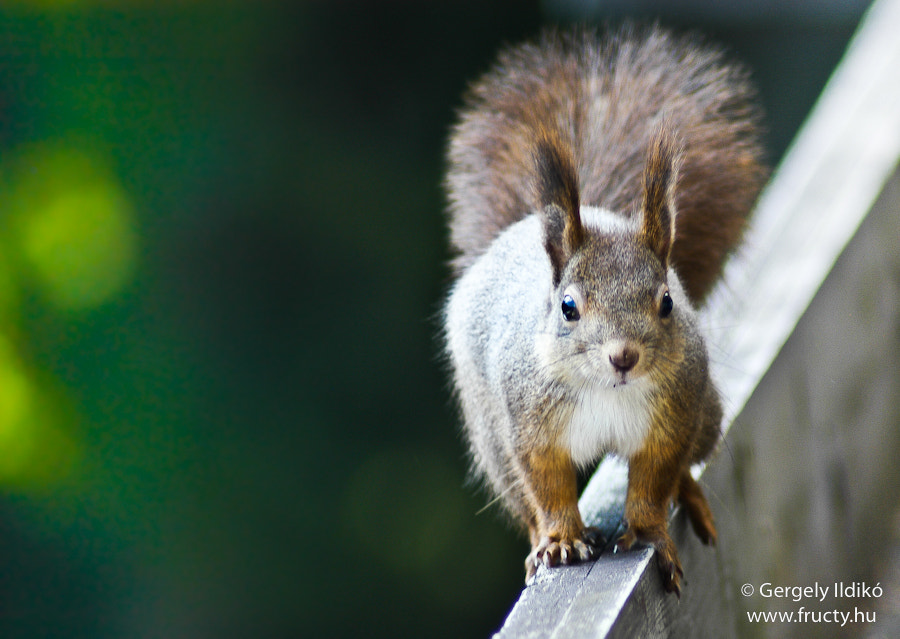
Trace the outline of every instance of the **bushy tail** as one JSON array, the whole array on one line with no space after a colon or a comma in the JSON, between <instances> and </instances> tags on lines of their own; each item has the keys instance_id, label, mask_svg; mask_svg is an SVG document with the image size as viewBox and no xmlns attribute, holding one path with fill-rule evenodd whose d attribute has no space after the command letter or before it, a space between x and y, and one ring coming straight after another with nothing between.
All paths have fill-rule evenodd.
<instances>
[{"instance_id":1,"label":"bushy tail","mask_svg":"<svg viewBox=\"0 0 900 639\"><path fill-rule=\"evenodd\" d=\"M603 37L586 30L562 33L547 31L536 44L521 45L501 53L496 65L470 88L450 140L446 184L449 200L451 241L457 253L453 264L459 273L479 257L502 230L539 208L536 185L541 181L534 159L535 146L548 128L553 130L576 170L581 203L607 208L625 215L634 215L641 202L641 178L651 138L663 120L667 121L685 148L676 192L677 228L671 259L693 301L701 301L719 275L725 258L739 242L747 217L766 177L759 136L760 113L745 71L725 64L720 51L698 44L695 39L676 37L656 27L642 30L626 26Z\"/></svg>"}]
</instances>

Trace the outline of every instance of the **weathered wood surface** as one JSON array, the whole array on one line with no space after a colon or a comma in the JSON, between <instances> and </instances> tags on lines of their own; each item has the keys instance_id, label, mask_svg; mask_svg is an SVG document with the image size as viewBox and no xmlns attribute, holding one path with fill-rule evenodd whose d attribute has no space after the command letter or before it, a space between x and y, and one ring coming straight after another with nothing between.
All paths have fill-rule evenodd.
<instances>
[{"instance_id":1,"label":"weathered wood surface","mask_svg":"<svg viewBox=\"0 0 900 639\"><path fill-rule=\"evenodd\" d=\"M744 252L728 265L724 280L703 315L711 346L714 374L726 402L726 446L701 477L720 527L720 544L715 550L701 546L679 513L670 525L686 571L682 600L663 594L651 549L616 555L606 551L595 564L539 571L535 583L524 590L498 637L764 636L831 635L847 630L835 624L749 624L747 611L793 610L803 604L791 600L741 596L740 585L812 586L816 580L826 583L877 578L877 549L885 546L900 493L900 466L892 461L900 452L900 362L900 174L895 171L900 152L900 0L879 0L873 5L813 111L758 203ZM587 487L580 503L586 522L603 528L613 540L621 519L626 481L623 463L606 459ZM827 600L819 605L848 610L847 601ZM873 611L876 602L863 600L858 607Z\"/></svg>"}]
</instances>

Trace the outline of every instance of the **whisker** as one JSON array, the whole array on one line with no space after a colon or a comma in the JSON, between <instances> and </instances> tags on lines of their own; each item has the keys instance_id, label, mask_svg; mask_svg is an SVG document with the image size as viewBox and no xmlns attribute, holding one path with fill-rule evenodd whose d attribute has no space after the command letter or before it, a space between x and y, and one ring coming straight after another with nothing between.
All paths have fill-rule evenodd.
<instances>
[{"instance_id":1,"label":"whisker","mask_svg":"<svg viewBox=\"0 0 900 639\"><path fill-rule=\"evenodd\" d=\"M509 494L513 489L517 488L523 484L523 479L516 479L515 481L511 482L509 486L486 504L475 513L477 517L499 502ZM507 475L512 474L512 471L508 471Z\"/></svg>"}]
</instances>

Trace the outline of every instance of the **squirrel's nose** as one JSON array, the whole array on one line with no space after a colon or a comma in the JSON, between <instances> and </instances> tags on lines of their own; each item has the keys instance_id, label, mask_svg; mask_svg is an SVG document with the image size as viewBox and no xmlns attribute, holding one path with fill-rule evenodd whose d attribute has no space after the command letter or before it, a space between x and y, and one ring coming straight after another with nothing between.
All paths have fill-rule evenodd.
<instances>
[{"instance_id":1,"label":"squirrel's nose","mask_svg":"<svg viewBox=\"0 0 900 639\"><path fill-rule=\"evenodd\" d=\"M609 356L610 361L617 373L625 373L629 371L637 364L639 357L638 351L632 348L626 346Z\"/></svg>"}]
</instances>

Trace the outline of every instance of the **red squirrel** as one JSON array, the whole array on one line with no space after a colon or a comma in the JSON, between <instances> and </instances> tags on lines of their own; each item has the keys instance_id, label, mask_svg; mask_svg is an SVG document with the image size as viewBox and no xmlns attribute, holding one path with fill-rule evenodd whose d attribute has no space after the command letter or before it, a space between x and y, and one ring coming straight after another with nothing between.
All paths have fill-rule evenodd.
<instances>
[{"instance_id":1,"label":"red squirrel","mask_svg":"<svg viewBox=\"0 0 900 639\"><path fill-rule=\"evenodd\" d=\"M611 452L629 465L624 534L616 541L617 550L643 543L654 547L665 588L680 595L682 568L667 526L670 503L680 502L700 540L712 545L717 535L711 510L689 467L710 457L720 439L722 410L693 306L702 303L741 237L749 213L766 177L759 134L760 111L745 70L725 63L721 51L655 27L642 30L629 26L601 35L589 30L546 31L538 41L504 50L495 66L470 88L450 138L447 186L456 278L444 310L444 339L474 468L515 519L527 527L532 547L526 561L526 581L538 567L592 560L605 542L596 529L585 526L578 509L577 471Z\"/></svg>"}]
</instances>

